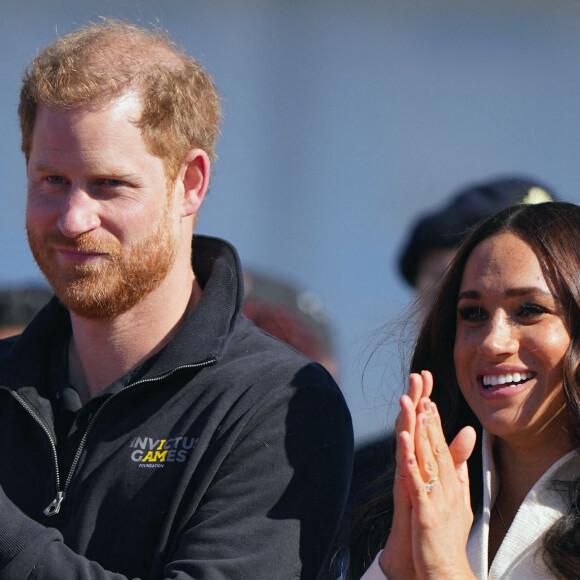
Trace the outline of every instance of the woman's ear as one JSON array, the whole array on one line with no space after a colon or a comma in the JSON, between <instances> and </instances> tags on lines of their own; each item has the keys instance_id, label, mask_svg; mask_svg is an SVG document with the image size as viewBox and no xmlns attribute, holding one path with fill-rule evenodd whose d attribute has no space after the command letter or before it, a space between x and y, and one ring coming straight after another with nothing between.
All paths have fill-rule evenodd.
<instances>
[{"instance_id":1,"label":"woman's ear","mask_svg":"<svg viewBox=\"0 0 580 580\"><path fill-rule=\"evenodd\" d=\"M188 155L186 160L180 171L178 179L180 180L183 186L183 195L181 201L181 217L186 217L197 213L203 201L208 189L211 163L207 154L203 149L193 149Z\"/></svg>"}]
</instances>

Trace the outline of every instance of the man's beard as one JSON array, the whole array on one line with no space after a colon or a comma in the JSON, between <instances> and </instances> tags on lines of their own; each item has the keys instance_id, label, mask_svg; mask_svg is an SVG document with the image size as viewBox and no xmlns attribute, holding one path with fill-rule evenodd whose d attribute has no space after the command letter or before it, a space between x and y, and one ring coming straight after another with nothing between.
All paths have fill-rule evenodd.
<instances>
[{"instance_id":1,"label":"man's beard","mask_svg":"<svg viewBox=\"0 0 580 580\"><path fill-rule=\"evenodd\" d=\"M170 212L171 196L167 194L168 199L159 222L140 239L124 246L116 238L101 239L89 232L71 239L56 231L42 236L38 235L27 225L27 232L30 248L38 265L61 302L67 309L81 317L90 319L111 320L130 309L156 288L164 280L175 261L178 243L178 234ZM92 263L77 264L60 267L54 254L54 246L61 248L69 248L91 253L105 254Z\"/></svg>"}]
</instances>

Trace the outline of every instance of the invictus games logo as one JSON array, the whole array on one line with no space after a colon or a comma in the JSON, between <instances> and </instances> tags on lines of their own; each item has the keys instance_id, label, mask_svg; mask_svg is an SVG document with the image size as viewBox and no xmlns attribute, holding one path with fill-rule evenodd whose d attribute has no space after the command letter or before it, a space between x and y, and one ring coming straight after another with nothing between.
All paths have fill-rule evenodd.
<instances>
[{"instance_id":1,"label":"invictus games logo","mask_svg":"<svg viewBox=\"0 0 580 580\"><path fill-rule=\"evenodd\" d=\"M131 442L129 446L133 450L131 454L131 459L141 467L146 468L162 468L167 463L178 463L185 462L189 453L198 441L198 438L192 437L177 437L169 439L156 439L149 437L135 437Z\"/></svg>"}]
</instances>

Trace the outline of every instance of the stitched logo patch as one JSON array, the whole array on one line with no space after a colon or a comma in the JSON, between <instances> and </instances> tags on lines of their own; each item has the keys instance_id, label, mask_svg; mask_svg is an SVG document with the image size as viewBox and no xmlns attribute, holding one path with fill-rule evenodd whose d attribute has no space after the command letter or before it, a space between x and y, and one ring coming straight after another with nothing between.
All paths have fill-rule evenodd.
<instances>
[{"instance_id":1,"label":"stitched logo patch","mask_svg":"<svg viewBox=\"0 0 580 580\"><path fill-rule=\"evenodd\" d=\"M163 468L166 463L178 463L185 462L189 454L197 442L199 438L191 437L177 437L169 439L158 439L150 437L135 437L128 446L132 449L131 456L132 461L144 468Z\"/></svg>"}]
</instances>

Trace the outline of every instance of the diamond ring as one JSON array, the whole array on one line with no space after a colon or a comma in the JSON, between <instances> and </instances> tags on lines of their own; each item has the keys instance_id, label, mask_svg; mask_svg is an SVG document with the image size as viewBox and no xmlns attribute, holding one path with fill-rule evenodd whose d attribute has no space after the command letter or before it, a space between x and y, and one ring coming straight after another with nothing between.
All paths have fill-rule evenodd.
<instances>
[{"instance_id":1,"label":"diamond ring","mask_svg":"<svg viewBox=\"0 0 580 580\"><path fill-rule=\"evenodd\" d=\"M436 476L436 477L425 483L426 493L430 493L435 485L439 480L439 475Z\"/></svg>"}]
</instances>

